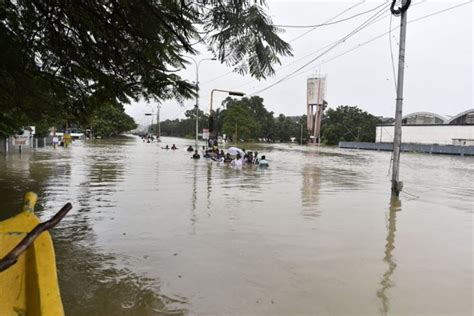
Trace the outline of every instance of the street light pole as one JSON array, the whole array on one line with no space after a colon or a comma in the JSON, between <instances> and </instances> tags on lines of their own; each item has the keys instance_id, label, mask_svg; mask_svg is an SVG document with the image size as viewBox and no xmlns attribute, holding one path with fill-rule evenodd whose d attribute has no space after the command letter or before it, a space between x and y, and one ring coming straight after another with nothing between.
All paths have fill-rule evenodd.
<instances>
[{"instance_id":1,"label":"street light pole","mask_svg":"<svg viewBox=\"0 0 474 316\"><path fill-rule=\"evenodd\" d=\"M242 97L245 96L245 93L237 91L224 90L220 89L214 89L211 91L210 102L209 112L211 112L213 107L213 96L214 92L221 92L228 93L228 95L233 96L238 96Z\"/></svg>"},{"instance_id":2,"label":"street light pole","mask_svg":"<svg viewBox=\"0 0 474 316\"><path fill-rule=\"evenodd\" d=\"M300 125L300 145L302 145L303 128L303 125L301 121L296 121L297 124Z\"/></svg>"},{"instance_id":3,"label":"street light pole","mask_svg":"<svg viewBox=\"0 0 474 316\"><path fill-rule=\"evenodd\" d=\"M219 89L213 89L211 92L210 100L209 113L209 129L210 135L213 135L214 134L213 129L214 131L213 124L211 124L211 122L213 123L212 113L213 107L213 96L214 92L221 92L228 93L228 95L233 96L237 96L241 97L245 96L245 93L236 91L225 90ZM217 132L216 134L216 140L218 137Z\"/></svg>"},{"instance_id":4,"label":"street light pole","mask_svg":"<svg viewBox=\"0 0 474 316\"><path fill-rule=\"evenodd\" d=\"M159 105L157 105L157 129L158 127L157 134L157 141L160 141L161 134L160 123L160 110L161 106Z\"/></svg>"},{"instance_id":5,"label":"street light pole","mask_svg":"<svg viewBox=\"0 0 474 316\"><path fill-rule=\"evenodd\" d=\"M199 103L199 67L201 62L208 60L216 60L216 58L205 58L198 61L191 57L186 57L193 61L196 67L196 79L195 83L196 87L195 108L195 113L196 117L195 128L196 129L195 133L195 148L197 151L198 147L198 131L199 127L198 126L199 122L198 124L199 115L198 117Z\"/></svg>"},{"instance_id":6,"label":"street light pole","mask_svg":"<svg viewBox=\"0 0 474 316\"><path fill-rule=\"evenodd\" d=\"M300 145L302 145L303 128L303 125L300 121Z\"/></svg>"}]
</instances>

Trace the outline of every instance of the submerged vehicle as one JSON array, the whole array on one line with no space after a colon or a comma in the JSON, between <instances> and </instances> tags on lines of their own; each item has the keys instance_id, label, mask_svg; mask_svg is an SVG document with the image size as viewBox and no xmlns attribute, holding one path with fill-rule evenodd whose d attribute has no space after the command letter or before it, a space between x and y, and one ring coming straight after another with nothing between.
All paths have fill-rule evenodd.
<instances>
[{"instance_id":1,"label":"submerged vehicle","mask_svg":"<svg viewBox=\"0 0 474 316\"><path fill-rule=\"evenodd\" d=\"M34 209L37 199L37 195L31 191L25 194L23 207L20 213L13 217L0 222L0 315L4 316L15 315L47 315L55 316L64 314L58 283L55 256L52 239L47 230L55 226L73 206L68 202L60 211L49 220L42 223L34 213Z\"/></svg>"}]
</instances>

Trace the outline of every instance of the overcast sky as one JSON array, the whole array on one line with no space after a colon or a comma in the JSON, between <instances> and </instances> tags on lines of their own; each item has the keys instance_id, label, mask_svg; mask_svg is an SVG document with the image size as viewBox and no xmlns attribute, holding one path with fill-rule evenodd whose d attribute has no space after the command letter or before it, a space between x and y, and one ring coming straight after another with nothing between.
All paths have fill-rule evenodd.
<instances>
[{"instance_id":1,"label":"overcast sky","mask_svg":"<svg viewBox=\"0 0 474 316\"><path fill-rule=\"evenodd\" d=\"M473 6L472 1L442 0L414 0L408 12L409 21L464 3L469 4L407 24L406 61L403 114L420 111L429 111L444 115L454 115L473 107ZM292 77L259 94L263 98L265 107L276 114L299 115L306 113L306 81L308 77L319 73L327 75L327 91L326 98L331 108L340 105L355 105L377 116L394 116L395 106L395 91L388 33L365 45L370 40L389 31L390 16L388 8L381 18L309 65ZM199 71L200 87L200 108L208 111L211 89L235 90L251 94L273 84L319 55L326 46L342 38L372 16L378 10L341 23L317 28L293 41L297 37L310 29L288 29L280 36L287 41L291 41L294 57L281 58L282 64L273 77L260 81L233 73L230 68L216 61L202 61ZM275 24L296 25L312 25L322 23L345 11L343 15L337 16L336 21L376 7L385 1L319 1L269 0L267 10ZM194 107L194 100L187 100L181 107L175 100L161 103L161 120L183 118L185 110ZM143 115L147 112L156 112L157 103L138 102L126 107L126 111L140 124L150 123L150 118ZM396 68L398 63L398 49L399 29L395 29L391 36ZM195 65L191 64L181 74L186 80L195 81ZM216 108L226 96L222 93L215 93L213 103ZM201 54L194 59L213 57L203 48ZM399 26L400 17L392 17L392 28Z\"/></svg>"}]
</instances>

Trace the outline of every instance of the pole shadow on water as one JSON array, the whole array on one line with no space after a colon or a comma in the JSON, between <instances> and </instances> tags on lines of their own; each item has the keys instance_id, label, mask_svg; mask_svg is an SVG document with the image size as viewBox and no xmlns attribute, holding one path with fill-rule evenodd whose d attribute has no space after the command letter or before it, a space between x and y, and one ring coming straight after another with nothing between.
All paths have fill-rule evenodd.
<instances>
[{"instance_id":1,"label":"pole shadow on water","mask_svg":"<svg viewBox=\"0 0 474 316\"><path fill-rule=\"evenodd\" d=\"M386 241L383 261L387 264L387 270L382 276L380 283L380 289L376 292L377 297L381 300L382 307L380 311L382 315L388 315L390 308L390 302L388 293L387 293L390 288L394 287L394 284L391 278L397 266L393 253L395 248L396 226L397 212L401 211L401 202L399 198L393 195L390 202Z\"/></svg>"}]
</instances>

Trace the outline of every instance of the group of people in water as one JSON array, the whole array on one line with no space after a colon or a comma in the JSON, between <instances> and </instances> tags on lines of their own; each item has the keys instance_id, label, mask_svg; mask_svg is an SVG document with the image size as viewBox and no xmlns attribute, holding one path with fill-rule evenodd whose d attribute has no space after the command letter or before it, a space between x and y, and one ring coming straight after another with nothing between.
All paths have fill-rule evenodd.
<instances>
[{"instance_id":1,"label":"group of people in water","mask_svg":"<svg viewBox=\"0 0 474 316\"><path fill-rule=\"evenodd\" d=\"M208 158L222 164L229 164L235 167L241 167L244 165L256 165L260 167L268 167L269 165L265 155L259 156L258 152L246 152L244 148L241 153L237 153L234 158L230 153L225 153L222 149L220 150L215 146L206 150L205 146L202 146L202 158ZM189 146L187 150L189 152L195 151L191 158L192 159L200 159L201 155L199 155L198 150L193 150L192 146Z\"/></svg>"},{"instance_id":2,"label":"group of people in water","mask_svg":"<svg viewBox=\"0 0 474 316\"><path fill-rule=\"evenodd\" d=\"M268 167L269 165L265 155L259 157L259 153L257 151L253 152L239 149L233 152L235 156L228 152L226 154L223 149L218 149L217 142L210 144L209 149L202 145L201 156L196 148L196 150L190 145L187 149L188 152L194 152L190 159L200 159L202 154L202 158L207 158L215 161L220 164L228 164L234 167L239 168L245 165L254 165L260 167ZM173 143L172 146L166 145L165 147L161 147L161 149L166 150L176 150L179 148ZM144 141L148 141L148 139L144 137Z\"/></svg>"},{"instance_id":3,"label":"group of people in water","mask_svg":"<svg viewBox=\"0 0 474 316\"><path fill-rule=\"evenodd\" d=\"M161 149L167 150L172 149L170 150L176 150L178 149L174 143L171 147L171 148L167 145L165 147L161 147Z\"/></svg>"},{"instance_id":4,"label":"group of people in water","mask_svg":"<svg viewBox=\"0 0 474 316\"><path fill-rule=\"evenodd\" d=\"M156 138L157 142L158 140L159 142L158 137L156 137L152 135L148 134L150 135L142 135L140 136L143 142L150 143L155 141Z\"/></svg>"}]
</instances>

